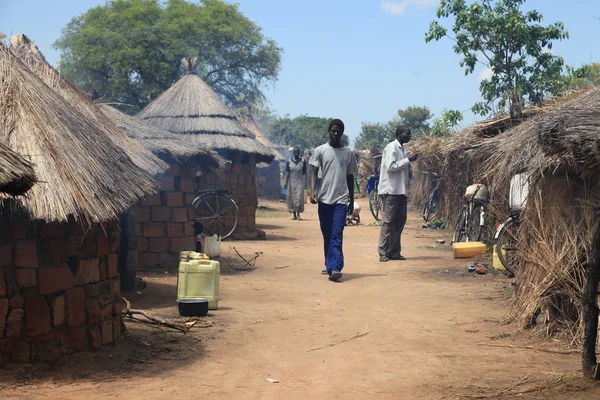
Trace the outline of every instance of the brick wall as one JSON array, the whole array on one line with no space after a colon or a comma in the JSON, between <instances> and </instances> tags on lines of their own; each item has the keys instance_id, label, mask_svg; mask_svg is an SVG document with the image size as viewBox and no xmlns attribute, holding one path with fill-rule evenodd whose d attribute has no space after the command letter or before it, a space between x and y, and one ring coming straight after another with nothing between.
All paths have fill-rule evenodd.
<instances>
[{"instance_id":1,"label":"brick wall","mask_svg":"<svg viewBox=\"0 0 600 400\"><path fill-rule=\"evenodd\" d=\"M256 176L257 198L263 198L279 200L281 197L281 183L280 164L278 161L274 161L267 166L257 166L256 171Z\"/></svg>"},{"instance_id":2,"label":"brick wall","mask_svg":"<svg viewBox=\"0 0 600 400\"><path fill-rule=\"evenodd\" d=\"M116 340L124 329L121 312L119 275L117 269L119 238L119 230L116 223L97 225L88 230L77 223L61 224L33 222L23 217L0 216L0 363L14 362L53 361L65 354L88 349L97 349Z\"/></svg>"}]
</instances>

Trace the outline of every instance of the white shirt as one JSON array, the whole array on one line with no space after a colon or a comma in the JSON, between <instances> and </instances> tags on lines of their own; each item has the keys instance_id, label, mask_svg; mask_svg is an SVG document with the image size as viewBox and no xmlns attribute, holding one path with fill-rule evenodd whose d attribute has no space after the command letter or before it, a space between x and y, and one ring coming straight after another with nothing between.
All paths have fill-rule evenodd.
<instances>
[{"instance_id":1,"label":"white shirt","mask_svg":"<svg viewBox=\"0 0 600 400\"><path fill-rule=\"evenodd\" d=\"M380 173L380 180L378 190L378 194L399 195L408 195L409 171L409 166L410 162L407 157L406 151L397 139L386 146L383 152Z\"/></svg>"}]
</instances>

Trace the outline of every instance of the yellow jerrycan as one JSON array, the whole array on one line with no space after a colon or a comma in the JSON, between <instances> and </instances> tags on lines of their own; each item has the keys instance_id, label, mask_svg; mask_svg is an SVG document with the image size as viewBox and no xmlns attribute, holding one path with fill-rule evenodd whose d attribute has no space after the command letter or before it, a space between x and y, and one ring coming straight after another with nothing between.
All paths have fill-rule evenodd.
<instances>
[{"instance_id":1,"label":"yellow jerrycan","mask_svg":"<svg viewBox=\"0 0 600 400\"><path fill-rule=\"evenodd\" d=\"M218 308L219 293L220 285L220 263L206 258L206 256L196 253L188 255L180 261L178 274L177 295L177 299L192 298L205 298L209 300L209 309L214 310Z\"/></svg>"}]
</instances>

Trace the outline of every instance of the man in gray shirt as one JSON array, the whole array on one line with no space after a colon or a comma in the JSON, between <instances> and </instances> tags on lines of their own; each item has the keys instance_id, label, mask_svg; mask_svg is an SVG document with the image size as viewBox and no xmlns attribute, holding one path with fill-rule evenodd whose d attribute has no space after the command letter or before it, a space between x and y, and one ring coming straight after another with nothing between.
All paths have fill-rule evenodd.
<instances>
[{"instance_id":1,"label":"man in gray shirt","mask_svg":"<svg viewBox=\"0 0 600 400\"><path fill-rule=\"evenodd\" d=\"M313 154L309 162L312 167L311 192L311 204L318 204L318 211L322 234L323 234L326 272L332 281L338 281L342 276L341 272L344 266L343 248L343 232L347 215L353 213L354 197L354 176L357 172L357 162L351 149L343 145L341 141L345 126L341 120L335 119L330 122L328 130L330 139L328 143L318 147ZM317 194L316 187L317 177L321 174L321 184Z\"/></svg>"}]
</instances>

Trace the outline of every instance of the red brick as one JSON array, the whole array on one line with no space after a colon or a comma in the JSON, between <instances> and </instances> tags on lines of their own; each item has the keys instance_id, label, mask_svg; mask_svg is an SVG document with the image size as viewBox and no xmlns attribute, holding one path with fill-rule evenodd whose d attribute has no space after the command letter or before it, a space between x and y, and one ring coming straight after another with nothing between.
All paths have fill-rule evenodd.
<instances>
[{"instance_id":1,"label":"red brick","mask_svg":"<svg viewBox=\"0 0 600 400\"><path fill-rule=\"evenodd\" d=\"M182 165L178 163L172 163L174 164L169 164L169 168L168 169L167 174L171 176L177 176L181 175L182 171Z\"/></svg>"},{"instance_id":2,"label":"red brick","mask_svg":"<svg viewBox=\"0 0 600 400\"><path fill-rule=\"evenodd\" d=\"M43 266L56 266L60 264L62 260L62 241L57 239L52 239L50 240L46 240L42 243L42 247L41 260Z\"/></svg>"},{"instance_id":3,"label":"red brick","mask_svg":"<svg viewBox=\"0 0 600 400\"><path fill-rule=\"evenodd\" d=\"M79 260L76 272L75 273L75 285L82 285L96 282L100 281L99 258L88 260Z\"/></svg>"},{"instance_id":4,"label":"red brick","mask_svg":"<svg viewBox=\"0 0 600 400\"><path fill-rule=\"evenodd\" d=\"M115 315L121 315L122 309L122 305L120 301L116 301L113 305L112 314Z\"/></svg>"},{"instance_id":5,"label":"red brick","mask_svg":"<svg viewBox=\"0 0 600 400\"><path fill-rule=\"evenodd\" d=\"M55 223L44 223L41 230L41 236L45 238L62 238L64 234L64 226L63 224Z\"/></svg>"},{"instance_id":6,"label":"red brick","mask_svg":"<svg viewBox=\"0 0 600 400\"><path fill-rule=\"evenodd\" d=\"M159 190L162 192L170 191L174 191L175 189L175 178L172 176L164 176L164 175L157 178L157 182L160 184Z\"/></svg>"},{"instance_id":7,"label":"red brick","mask_svg":"<svg viewBox=\"0 0 600 400\"><path fill-rule=\"evenodd\" d=\"M77 235L70 235L68 238L67 251L67 255L70 257L80 257L81 255L81 251L83 243L83 236Z\"/></svg>"},{"instance_id":8,"label":"red brick","mask_svg":"<svg viewBox=\"0 0 600 400\"><path fill-rule=\"evenodd\" d=\"M4 330L7 316L9 311L9 300L5 298L0 298L0 338L2 338L4 334Z\"/></svg>"},{"instance_id":9,"label":"red brick","mask_svg":"<svg viewBox=\"0 0 600 400\"><path fill-rule=\"evenodd\" d=\"M5 336L9 338L19 338L21 334L23 318L24 316L24 310L20 309L13 309L8 316L6 327L6 331Z\"/></svg>"},{"instance_id":10,"label":"red brick","mask_svg":"<svg viewBox=\"0 0 600 400\"><path fill-rule=\"evenodd\" d=\"M172 211L172 216L171 220L174 222L187 222L188 220L188 213L187 208L173 208Z\"/></svg>"},{"instance_id":11,"label":"red brick","mask_svg":"<svg viewBox=\"0 0 600 400\"><path fill-rule=\"evenodd\" d=\"M118 274L118 254L111 254L108 256L107 263L107 278L113 278L117 276Z\"/></svg>"},{"instance_id":12,"label":"red brick","mask_svg":"<svg viewBox=\"0 0 600 400\"><path fill-rule=\"evenodd\" d=\"M67 354L82 351L86 349L87 343L87 332L85 328L81 327L82 328L77 328L68 330L60 335L61 343Z\"/></svg>"},{"instance_id":13,"label":"red brick","mask_svg":"<svg viewBox=\"0 0 600 400\"><path fill-rule=\"evenodd\" d=\"M142 205L145 206L159 206L162 204L160 194L157 193L157 194L150 196L147 197L142 200Z\"/></svg>"},{"instance_id":14,"label":"red brick","mask_svg":"<svg viewBox=\"0 0 600 400\"><path fill-rule=\"evenodd\" d=\"M149 239L149 251L153 253L159 253L168 251L170 243L169 239L165 238L151 238L153 239Z\"/></svg>"},{"instance_id":15,"label":"red brick","mask_svg":"<svg viewBox=\"0 0 600 400\"><path fill-rule=\"evenodd\" d=\"M10 308L13 309L19 309L23 308L24 303L24 299L18 294L16 295L10 299Z\"/></svg>"},{"instance_id":16,"label":"red brick","mask_svg":"<svg viewBox=\"0 0 600 400\"><path fill-rule=\"evenodd\" d=\"M196 246L196 241L195 237L188 237L184 238L184 248L188 250L195 250Z\"/></svg>"},{"instance_id":17,"label":"red brick","mask_svg":"<svg viewBox=\"0 0 600 400\"><path fill-rule=\"evenodd\" d=\"M195 237L195 231L194 222L188 222L184 224L184 237Z\"/></svg>"},{"instance_id":18,"label":"red brick","mask_svg":"<svg viewBox=\"0 0 600 400\"><path fill-rule=\"evenodd\" d=\"M167 237L172 238L176 238L183 237L183 224L179 223L177 224L167 224Z\"/></svg>"},{"instance_id":19,"label":"red brick","mask_svg":"<svg viewBox=\"0 0 600 400\"><path fill-rule=\"evenodd\" d=\"M103 322L101 326L101 330L102 342L103 345L109 344L113 342L113 321L111 318L111 320Z\"/></svg>"},{"instance_id":20,"label":"red brick","mask_svg":"<svg viewBox=\"0 0 600 400\"><path fill-rule=\"evenodd\" d=\"M90 343L90 347L95 350L98 350L102 348L102 338L99 327L95 326L95 327L89 329L88 332L88 339Z\"/></svg>"},{"instance_id":21,"label":"red brick","mask_svg":"<svg viewBox=\"0 0 600 400\"><path fill-rule=\"evenodd\" d=\"M26 334L29 336L35 336L49 332L51 328L51 320L50 309L44 296L35 296L33 297L29 297L25 299L24 310L24 318Z\"/></svg>"},{"instance_id":22,"label":"red brick","mask_svg":"<svg viewBox=\"0 0 600 400\"><path fill-rule=\"evenodd\" d=\"M140 206L133 208L133 211L136 218L136 222L138 223L149 222L150 220L150 207L144 207Z\"/></svg>"},{"instance_id":23,"label":"red brick","mask_svg":"<svg viewBox=\"0 0 600 400\"><path fill-rule=\"evenodd\" d=\"M98 234L97 241L97 256L99 257L103 257L109 254L109 241L107 235L102 231L101 230Z\"/></svg>"},{"instance_id":24,"label":"red brick","mask_svg":"<svg viewBox=\"0 0 600 400\"><path fill-rule=\"evenodd\" d=\"M102 319L106 319L107 317L112 315L112 312L113 306L111 303L100 310L100 314Z\"/></svg>"},{"instance_id":25,"label":"red brick","mask_svg":"<svg viewBox=\"0 0 600 400\"><path fill-rule=\"evenodd\" d=\"M231 171L236 174L240 174L242 169L242 165L240 164L234 164Z\"/></svg>"},{"instance_id":26,"label":"red brick","mask_svg":"<svg viewBox=\"0 0 600 400\"><path fill-rule=\"evenodd\" d=\"M53 298L50 303L52 315L52 321L54 327L60 326L64 324L66 320L66 304L65 295L64 295Z\"/></svg>"},{"instance_id":27,"label":"red brick","mask_svg":"<svg viewBox=\"0 0 600 400\"><path fill-rule=\"evenodd\" d=\"M12 238L16 240L21 240L27 238L27 232L29 228L29 221L26 217L22 217L16 216L18 217L12 217L10 221L10 225L12 234Z\"/></svg>"},{"instance_id":28,"label":"red brick","mask_svg":"<svg viewBox=\"0 0 600 400\"><path fill-rule=\"evenodd\" d=\"M97 323L101 321L102 321L102 315L101 315L99 303L95 299L88 297L86 299L87 321L89 323Z\"/></svg>"},{"instance_id":29,"label":"red brick","mask_svg":"<svg viewBox=\"0 0 600 400\"><path fill-rule=\"evenodd\" d=\"M14 349L12 355L12 361L19 363L31 363L31 342L24 340L14 341Z\"/></svg>"},{"instance_id":30,"label":"red brick","mask_svg":"<svg viewBox=\"0 0 600 400\"><path fill-rule=\"evenodd\" d=\"M169 207L182 207L184 204L184 198L183 193L179 192L167 192L166 195L166 206Z\"/></svg>"},{"instance_id":31,"label":"red brick","mask_svg":"<svg viewBox=\"0 0 600 400\"><path fill-rule=\"evenodd\" d=\"M18 268L15 275L17 283L20 288L25 288L35 286L37 285L37 271L33 269L26 269Z\"/></svg>"},{"instance_id":32,"label":"red brick","mask_svg":"<svg viewBox=\"0 0 600 400\"><path fill-rule=\"evenodd\" d=\"M39 265L37 250L37 245L35 241L21 241L17 243L15 260L17 266L27 268L37 268Z\"/></svg>"},{"instance_id":33,"label":"red brick","mask_svg":"<svg viewBox=\"0 0 600 400\"><path fill-rule=\"evenodd\" d=\"M66 323L68 327L74 327L79 326L85 323L86 319L86 310L85 295L84 290L80 287L76 287L65 292L66 308Z\"/></svg>"},{"instance_id":34,"label":"red brick","mask_svg":"<svg viewBox=\"0 0 600 400\"><path fill-rule=\"evenodd\" d=\"M189 207L191 208L188 208L188 220L190 221L194 221L195 219L195 209L193 207Z\"/></svg>"},{"instance_id":35,"label":"red brick","mask_svg":"<svg viewBox=\"0 0 600 400\"><path fill-rule=\"evenodd\" d=\"M186 193L193 193L195 185L194 180L189 178L177 177L175 181L175 190L180 191Z\"/></svg>"},{"instance_id":36,"label":"red brick","mask_svg":"<svg viewBox=\"0 0 600 400\"><path fill-rule=\"evenodd\" d=\"M152 207L151 216L151 221L154 222L167 222L171 220L171 209L168 207Z\"/></svg>"},{"instance_id":37,"label":"red brick","mask_svg":"<svg viewBox=\"0 0 600 400\"><path fill-rule=\"evenodd\" d=\"M99 264L100 280L101 281L108 279L107 263L105 261L101 260Z\"/></svg>"},{"instance_id":38,"label":"red brick","mask_svg":"<svg viewBox=\"0 0 600 400\"><path fill-rule=\"evenodd\" d=\"M138 256L138 263L140 268L155 268L157 265L157 258L156 254L150 253L139 253Z\"/></svg>"},{"instance_id":39,"label":"red brick","mask_svg":"<svg viewBox=\"0 0 600 400\"><path fill-rule=\"evenodd\" d=\"M186 246L185 239L181 238L173 238L175 239L171 239L171 245L170 249L171 253L179 254L179 252L186 250L193 250L195 249L186 248Z\"/></svg>"},{"instance_id":40,"label":"red brick","mask_svg":"<svg viewBox=\"0 0 600 400\"><path fill-rule=\"evenodd\" d=\"M122 335L122 316L120 315L116 315L114 316L113 317L113 340L116 342Z\"/></svg>"},{"instance_id":41,"label":"red brick","mask_svg":"<svg viewBox=\"0 0 600 400\"><path fill-rule=\"evenodd\" d=\"M13 261L13 252L14 246L12 245L5 245L1 247L0 248L0 267L4 267L10 265Z\"/></svg>"},{"instance_id":42,"label":"red brick","mask_svg":"<svg viewBox=\"0 0 600 400\"><path fill-rule=\"evenodd\" d=\"M58 267L54 268L41 268L39 271L39 290L42 295L69 289L73 287L75 281L70 269L65 262Z\"/></svg>"},{"instance_id":43,"label":"red brick","mask_svg":"<svg viewBox=\"0 0 600 400\"><path fill-rule=\"evenodd\" d=\"M6 296L7 290L6 291L5 276L4 269L2 268L0 268L0 296Z\"/></svg>"},{"instance_id":44,"label":"red brick","mask_svg":"<svg viewBox=\"0 0 600 400\"><path fill-rule=\"evenodd\" d=\"M143 236L147 238L151 238L164 237L164 224L156 223L147 223L143 225Z\"/></svg>"},{"instance_id":45,"label":"red brick","mask_svg":"<svg viewBox=\"0 0 600 400\"><path fill-rule=\"evenodd\" d=\"M144 238L140 238L137 242L137 248L138 252L144 252L148 251L149 242L148 239Z\"/></svg>"},{"instance_id":46,"label":"red brick","mask_svg":"<svg viewBox=\"0 0 600 400\"><path fill-rule=\"evenodd\" d=\"M113 228L110 233L109 236L109 252L111 253L115 253L118 251L120 243L120 230ZM139 224L136 224L136 229L139 229Z\"/></svg>"},{"instance_id":47,"label":"red brick","mask_svg":"<svg viewBox=\"0 0 600 400\"><path fill-rule=\"evenodd\" d=\"M197 196L196 194L192 194L186 193L185 196L185 205L189 206L192 205L193 201Z\"/></svg>"}]
</instances>

